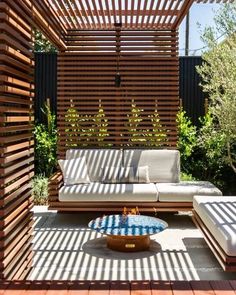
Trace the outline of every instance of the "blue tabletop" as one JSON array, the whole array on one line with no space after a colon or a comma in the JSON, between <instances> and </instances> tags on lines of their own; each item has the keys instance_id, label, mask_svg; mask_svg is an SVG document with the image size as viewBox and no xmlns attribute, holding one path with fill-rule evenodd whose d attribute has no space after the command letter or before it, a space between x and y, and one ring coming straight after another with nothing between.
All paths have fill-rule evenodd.
<instances>
[{"instance_id":1,"label":"blue tabletop","mask_svg":"<svg viewBox=\"0 0 236 295\"><path fill-rule=\"evenodd\" d=\"M167 228L168 224L164 221L160 219L148 216L142 215L107 215L109 216L99 217L89 222L88 226L92 229L104 234L110 235L131 236L135 236L152 235L160 232Z\"/></svg>"}]
</instances>

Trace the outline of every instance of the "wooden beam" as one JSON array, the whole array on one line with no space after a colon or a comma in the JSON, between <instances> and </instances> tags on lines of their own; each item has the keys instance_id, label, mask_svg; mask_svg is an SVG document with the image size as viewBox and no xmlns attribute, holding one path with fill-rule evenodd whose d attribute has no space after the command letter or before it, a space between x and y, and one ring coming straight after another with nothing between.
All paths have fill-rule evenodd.
<instances>
[{"instance_id":1,"label":"wooden beam","mask_svg":"<svg viewBox=\"0 0 236 295\"><path fill-rule=\"evenodd\" d=\"M173 25L173 29L177 29L188 12L190 8L194 2L194 0L188 0L190 1L185 1L182 6L179 12L179 16L176 19Z\"/></svg>"}]
</instances>

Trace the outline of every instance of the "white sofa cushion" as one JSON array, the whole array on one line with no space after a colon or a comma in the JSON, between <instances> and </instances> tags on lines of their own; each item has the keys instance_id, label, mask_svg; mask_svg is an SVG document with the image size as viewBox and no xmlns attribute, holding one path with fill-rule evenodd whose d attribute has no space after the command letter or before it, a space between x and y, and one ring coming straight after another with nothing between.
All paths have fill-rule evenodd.
<instances>
[{"instance_id":1,"label":"white sofa cushion","mask_svg":"<svg viewBox=\"0 0 236 295\"><path fill-rule=\"evenodd\" d=\"M81 184L70 186L63 186L59 191L59 200L67 202L156 202L158 199L158 193L155 184L151 183L147 184L108 184L98 183L94 182L89 184Z\"/></svg>"},{"instance_id":2,"label":"white sofa cushion","mask_svg":"<svg viewBox=\"0 0 236 295\"><path fill-rule=\"evenodd\" d=\"M193 205L194 209L204 223L207 227L213 236L227 255L232 256L236 256L236 196L224 196L220 198L219 197L203 196L194 196Z\"/></svg>"},{"instance_id":3,"label":"white sofa cushion","mask_svg":"<svg viewBox=\"0 0 236 295\"><path fill-rule=\"evenodd\" d=\"M84 157L78 158L67 160L58 160L58 162L62 171L64 182L64 184L69 185L77 184L82 183L89 183L90 181L87 168L85 156Z\"/></svg>"},{"instance_id":4,"label":"white sofa cushion","mask_svg":"<svg viewBox=\"0 0 236 295\"><path fill-rule=\"evenodd\" d=\"M106 166L101 168L102 172L101 173L102 177L101 182L104 183L119 183L120 181L120 171L121 167L120 166L116 167L112 167Z\"/></svg>"},{"instance_id":5,"label":"white sofa cushion","mask_svg":"<svg viewBox=\"0 0 236 295\"><path fill-rule=\"evenodd\" d=\"M178 183L157 183L156 185L159 195L159 201L164 202L192 202L193 200L193 196L196 195L222 195L222 192L216 187L211 183L206 181L182 181Z\"/></svg>"},{"instance_id":6,"label":"white sofa cushion","mask_svg":"<svg viewBox=\"0 0 236 295\"><path fill-rule=\"evenodd\" d=\"M107 166L100 169L102 169L102 178L101 182L104 183L150 183L149 175L148 170L148 166L128 167L111 167Z\"/></svg>"},{"instance_id":7,"label":"white sofa cushion","mask_svg":"<svg viewBox=\"0 0 236 295\"><path fill-rule=\"evenodd\" d=\"M123 162L123 166L148 166L149 170L149 174L150 182L179 182L180 174L180 166L179 151L175 150L155 150L129 149L124 150Z\"/></svg>"},{"instance_id":8,"label":"white sofa cushion","mask_svg":"<svg viewBox=\"0 0 236 295\"><path fill-rule=\"evenodd\" d=\"M86 158L86 162L88 166L88 170L90 179L93 182L98 182L102 180L102 172L101 168L107 166L117 166L115 167L121 166L122 158L122 150L118 149L69 149L66 153L66 159L70 159L85 156Z\"/></svg>"}]
</instances>

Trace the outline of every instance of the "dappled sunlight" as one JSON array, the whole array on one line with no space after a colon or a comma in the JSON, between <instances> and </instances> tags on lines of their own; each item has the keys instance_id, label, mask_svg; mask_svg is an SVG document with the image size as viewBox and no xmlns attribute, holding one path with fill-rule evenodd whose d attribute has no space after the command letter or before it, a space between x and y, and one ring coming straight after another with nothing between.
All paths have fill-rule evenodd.
<instances>
[{"instance_id":1,"label":"dappled sunlight","mask_svg":"<svg viewBox=\"0 0 236 295\"><path fill-rule=\"evenodd\" d=\"M204 279L205 273L208 273L209 278L224 278L226 275L221 269L211 252L204 241L199 231L193 227L190 215L179 215L177 216L165 214L163 218L168 222L170 227L164 232L152 236L150 250L146 251L127 253L119 252L108 249L106 245L106 237L87 228L87 223L97 215L96 213L62 214L50 213L37 213L35 216L35 224L34 249L35 253L34 262L34 266L29 278L36 280L150 280L195 280Z\"/></svg>"}]
</instances>

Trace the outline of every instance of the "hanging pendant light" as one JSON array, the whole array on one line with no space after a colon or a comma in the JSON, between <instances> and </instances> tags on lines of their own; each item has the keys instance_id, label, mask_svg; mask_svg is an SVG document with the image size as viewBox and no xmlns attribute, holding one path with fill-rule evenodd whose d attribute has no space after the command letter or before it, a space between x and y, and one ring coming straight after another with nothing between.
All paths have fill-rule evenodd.
<instances>
[{"instance_id":1,"label":"hanging pendant light","mask_svg":"<svg viewBox=\"0 0 236 295\"><path fill-rule=\"evenodd\" d=\"M120 32L122 24L117 22L117 23L114 24L114 25L116 29L116 36L118 39L119 44L116 46L117 58L116 68L115 81L115 87L120 87L121 85L121 75L119 69L120 50Z\"/></svg>"},{"instance_id":2,"label":"hanging pendant light","mask_svg":"<svg viewBox=\"0 0 236 295\"><path fill-rule=\"evenodd\" d=\"M121 85L121 76L119 72L117 72L115 76L115 85L116 87L120 87Z\"/></svg>"}]
</instances>

